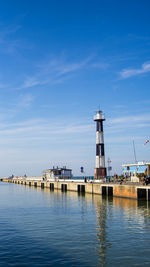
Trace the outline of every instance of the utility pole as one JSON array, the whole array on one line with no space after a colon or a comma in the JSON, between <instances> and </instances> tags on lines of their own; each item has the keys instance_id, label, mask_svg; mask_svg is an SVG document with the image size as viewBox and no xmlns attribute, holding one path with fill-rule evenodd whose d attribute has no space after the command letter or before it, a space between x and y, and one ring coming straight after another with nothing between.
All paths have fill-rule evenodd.
<instances>
[{"instance_id":1,"label":"utility pole","mask_svg":"<svg viewBox=\"0 0 150 267\"><path fill-rule=\"evenodd\" d=\"M108 165L108 175L110 178L110 173L112 169L111 165L110 167L111 161L109 157L107 161Z\"/></svg>"},{"instance_id":2,"label":"utility pole","mask_svg":"<svg viewBox=\"0 0 150 267\"><path fill-rule=\"evenodd\" d=\"M134 155L135 163L137 163L136 155L135 146L134 139L133 141L133 145Z\"/></svg>"}]
</instances>

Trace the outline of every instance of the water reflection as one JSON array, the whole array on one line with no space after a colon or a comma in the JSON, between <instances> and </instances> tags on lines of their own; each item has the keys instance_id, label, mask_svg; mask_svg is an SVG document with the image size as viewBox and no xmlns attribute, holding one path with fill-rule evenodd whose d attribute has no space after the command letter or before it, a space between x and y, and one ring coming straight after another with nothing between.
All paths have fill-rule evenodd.
<instances>
[{"instance_id":1,"label":"water reflection","mask_svg":"<svg viewBox=\"0 0 150 267\"><path fill-rule=\"evenodd\" d=\"M59 234L60 235L62 231L62 225L67 228L69 223L72 232L71 232L68 238L70 241L70 236L76 236L79 240L73 240L75 245L73 257L76 253L81 260L84 254L85 257L86 266L90 266L89 262L93 261L93 266L99 265L100 266L132 266L139 265L141 267L146 257L147 266L150 266L149 250L147 249L150 245L149 239L150 233L150 204L146 201L139 201L132 199L119 198L115 197L113 198L103 197L99 195L96 195L73 192L61 192L61 190L57 190L51 191L47 188L42 189L40 188L26 188L26 190L33 190L38 193L42 192L42 196L51 207L54 200L54 213L57 208L56 213L60 215L62 211L65 217L61 216L61 228ZM63 241L68 245L67 240L64 234ZM51 223L52 230L54 226L49 218L49 224ZM56 228L59 229L59 222ZM68 250L72 250L69 246ZM70 218L70 213L73 218ZM62 247L65 245L62 242ZM96 253L93 252L95 248ZM92 246L90 242L93 242Z\"/></svg>"},{"instance_id":2,"label":"water reflection","mask_svg":"<svg viewBox=\"0 0 150 267\"><path fill-rule=\"evenodd\" d=\"M101 265L102 266L106 266L107 259L106 261L106 255L107 247L110 247L111 245L107 239L106 225L107 217L107 205L106 207L107 198L105 197L100 197L102 198L97 199L99 198L94 199L95 203L96 210L97 222L97 237L99 242L99 246L98 251L100 258L99 256L99 261Z\"/></svg>"},{"instance_id":3,"label":"water reflection","mask_svg":"<svg viewBox=\"0 0 150 267\"><path fill-rule=\"evenodd\" d=\"M149 206L150 208L150 203L146 201L138 201L133 199L117 198L110 199L106 197L104 198L100 196L94 196L94 200L97 219L97 232L98 230L97 236L99 243L99 251L98 251L100 258L99 257L100 266L117 266L117 262L113 264L112 262L110 263L108 255L110 254L113 259L115 253L118 260L120 254L120 250L126 247L127 249L123 251L124 257L126 257L124 264L118 261L118 266L124 266L128 265L128 261L133 261L129 255L133 249L130 245L130 241L133 237L133 241L138 237L143 243L145 233L150 234L150 211ZM122 248L120 247L118 252L116 244L117 242L122 244ZM136 264L132 262L130 266ZM135 244L135 247L138 246L140 245ZM127 247L124 243L128 244Z\"/></svg>"}]
</instances>

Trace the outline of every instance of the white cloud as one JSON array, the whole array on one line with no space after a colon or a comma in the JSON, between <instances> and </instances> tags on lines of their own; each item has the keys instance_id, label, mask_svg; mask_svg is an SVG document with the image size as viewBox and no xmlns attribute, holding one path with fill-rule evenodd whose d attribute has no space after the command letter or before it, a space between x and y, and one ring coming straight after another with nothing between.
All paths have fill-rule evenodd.
<instances>
[{"instance_id":1,"label":"white cloud","mask_svg":"<svg viewBox=\"0 0 150 267\"><path fill-rule=\"evenodd\" d=\"M118 124L122 123L120 124L128 123L139 122L150 121L150 114L144 114L142 115L126 116L116 118L109 120L111 123L120 123Z\"/></svg>"},{"instance_id":2,"label":"white cloud","mask_svg":"<svg viewBox=\"0 0 150 267\"><path fill-rule=\"evenodd\" d=\"M12 26L13 25L6 27L2 29L0 29L0 52L8 54L11 54L18 51L18 48L22 47L22 43L21 40L15 38L14 36L17 31L20 30L21 26L20 25L16 25ZM13 34L13 39L12 37Z\"/></svg>"},{"instance_id":3,"label":"white cloud","mask_svg":"<svg viewBox=\"0 0 150 267\"><path fill-rule=\"evenodd\" d=\"M30 94L24 94L26 95L21 95L19 98L19 100L17 104L17 107L23 108L27 108L27 107L31 106L31 105L33 101L33 96Z\"/></svg>"},{"instance_id":4,"label":"white cloud","mask_svg":"<svg viewBox=\"0 0 150 267\"><path fill-rule=\"evenodd\" d=\"M116 109L123 109L127 108L127 105L114 105L113 107Z\"/></svg>"},{"instance_id":5,"label":"white cloud","mask_svg":"<svg viewBox=\"0 0 150 267\"><path fill-rule=\"evenodd\" d=\"M44 84L43 82L34 77L27 77L26 80L25 80L23 85L19 88L18 89L30 88L36 86Z\"/></svg>"},{"instance_id":6,"label":"white cloud","mask_svg":"<svg viewBox=\"0 0 150 267\"><path fill-rule=\"evenodd\" d=\"M142 114L144 115L127 116L119 117L108 119L106 121L106 133L108 136L111 135L115 134L124 136L128 135L131 139L132 134L135 136L139 133L143 135L147 134L148 130L150 127L150 114Z\"/></svg>"},{"instance_id":7,"label":"white cloud","mask_svg":"<svg viewBox=\"0 0 150 267\"><path fill-rule=\"evenodd\" d=\"M107 67L111 66L107 63L95 62L96 63L92 63L91 66L91 67L100 69L105 70L109 68Z\"/></svg>"},{"instance_id":8,"label":"white cloud","mask_svg":"<svg viewBox=\"0 0 150 267\"><path fill-rule=\"evenodd\" d=\"M71 121L66 123L66 121L59 122L45 119L34 119L13 123L8 123L4 122L4 121L0 123L0 143L8 145L15 147L17 144L17 148L20 145L24 147L36 146L39 147L41 143L45 147L49 142L52 146L60 144L62 145L67 144L72 146L75 144L88 144L88 146L95 143L95 125L93 122L84 124L80 121L72 123ZM150 114L140 116L130 116L107 119L105 126L104 124L106 141L113 144L114 143L127 142L132 139L132 135L135 139L139 139L143 140L146 136L143 136L143 130L145 126L146 130L150 125ZM142 134L137 130L138 129L142 129Z\"/></svg>"},{"instance_id":9,"label":"white cloud","mask_svg":"<svg viewBox=\"0 0 150 267\"><path fill-rule=\"evenodd\" d=\"M29 139L33 140L41 140L42 142L46 139L56 139L56 143L57 141L57 137L59 141L59 139L62 138L67 140L68 136L72 137L79 134L90 133L92 130L91 124L82 125L77 123L73 124L70 123L66 124L65 122L61 124L59 123L53 123L50 121L43 119L34 119L36 120L31 120L18 123L9 123L1 122L0 125L0 132L1 140L6 138L10 138L10 139L14 138L17 140L22 140L22 141L27 138L29 141Z\"/></svg>"},{"instance_id":10,"label":"white cloud","mask_svg":"<svg viewBox=\"0 0 150 267\"><path fill-rule=\"evenodd\" d=\"M109 65L105 63L101 63L93 62L93 56L89 56L82 60L74 62L75 61L69 61L69 60L65 58L60 56L59 58L53 58L43 63L39 63L35 66L33 61L33 69L32 74L24 74L24 78L22 78L22 80L16 82L19 84L6 84L0 83L0 88L5 88L9 90L20 90L41 86L48 85L52 85L60 83L62 83L67 79L69 79L74 75L80 70L92 68L99 68L105 70Z\"/></svg>"},{"instance_id":11,"label":"white cloud","mask_svg":"<svg viewBox=\"0 0 150 267\"><path fill-rule=\"evenodd\" d=\"M150 62L144 62L146 63L142 64L141 68L137 69L125 69L123 70L119 73L121 78L125 79L130 77L139 75L150 72Z\"/></svg>"},{"instance_id":12,"label":"white cloud","mask_svg":"<svg viewBox=\"0 0 150 267\"><path fill-rule=\"evenodd\" d=\"M64 81L64 79L71 77L70 76L70 74L74 73L79 70L83 69L88 64L91 59L91 57L90 57L78 62L66 62L65 60L59 59L61 60L53 59L48 62L47 63L38 65L38 67L36 72L34 75L26 77L26 78L21 86L16 89L22 89L29 88L42 85L60 83Z\"/></svg>"},{"instance_id":13,"label":"white cloud","mask_svg":"<svg viewBox=\"0 0 150 267\"><path fill-rule=\"evenodd\" d=\"M3 125L5 127L7 124L8 122L8 126L11 127L13 119L14 120L16 121L17 116L24 113L24 116L27 109L28 111L32 106L34 100L34 96L31 94L22 94L17 96L16 97L11 99L11 100L8 105L8 101L6 98L6 100L2 98L0 102L0 129Z\"/></svg>"}]
</instances>

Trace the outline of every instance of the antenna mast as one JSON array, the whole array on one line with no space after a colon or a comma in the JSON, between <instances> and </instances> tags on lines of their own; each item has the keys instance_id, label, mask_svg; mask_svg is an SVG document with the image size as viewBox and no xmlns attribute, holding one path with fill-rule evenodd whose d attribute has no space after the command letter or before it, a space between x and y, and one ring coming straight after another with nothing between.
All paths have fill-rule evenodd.
<instances>
[{"instance_id":1,"label":"antenna mast","mask_svg":"<svg viewBox=\"0 0 150 267\"><path fill-rule=\"evenodd\" d=\"M136 157L135 144L133 139L133 145L134 155L135 163L137 163Z\"/></svg>"}]
</instances>

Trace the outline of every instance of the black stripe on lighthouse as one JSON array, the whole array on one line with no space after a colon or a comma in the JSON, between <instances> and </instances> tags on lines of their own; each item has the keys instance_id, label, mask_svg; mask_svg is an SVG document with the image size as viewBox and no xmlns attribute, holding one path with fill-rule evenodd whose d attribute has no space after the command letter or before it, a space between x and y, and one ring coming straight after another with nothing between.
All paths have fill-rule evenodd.
<instances>
[{"instance_id":1,"label":"black stripe on lighthouse","mask_svg":"<svg viewBox=\"0 0 150 267\"><path fill-rule=\"evenodd\" d=\"M99 156L100 154L100 149L99 144L96 144L96 156Z\"/></svg>"},{"instance_id":2,"label":"black stripe on lighthouse","mask_svg":"<svg viewBox=\"0 0 150 267\"><path fill-rule=\"evenodd\" d=\"M103 121L100 121L100 131L103 132Z\"/></svg>"},{"instance_id":3,"label":"black stripe on lighthouse","mask_svg":"<svg viewBox=\"0 0 150 267\"><path fill-rule=\"evenodd\" d=\"M100 156L104 156L104 144L100 144Z\"/></svg>"},{"instance_id":4,"label":"black stripe on lighthouse","mask_svg":"<svg viewBox=\"0 0 150 267\"><path fill-rule=\"evenodd\" d=\"M99 122L100 121L97 121L96 126L96 131L99 132L100 127Z\"/></svg>"}]
</instances>

